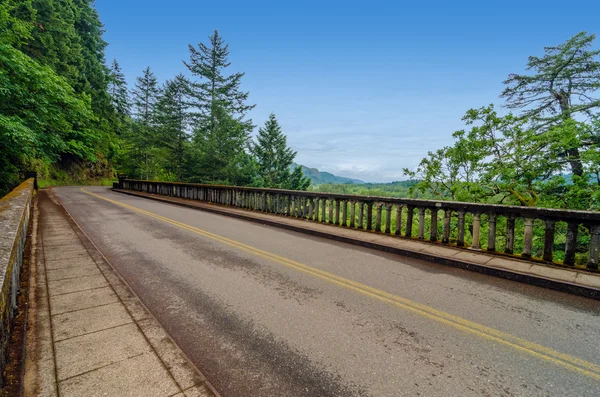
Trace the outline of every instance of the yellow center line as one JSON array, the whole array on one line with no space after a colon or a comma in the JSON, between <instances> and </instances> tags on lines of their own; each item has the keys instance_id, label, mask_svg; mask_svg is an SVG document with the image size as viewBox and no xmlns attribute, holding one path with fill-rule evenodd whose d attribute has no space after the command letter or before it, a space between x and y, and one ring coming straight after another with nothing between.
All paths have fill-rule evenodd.
<instances>
[{"instance_id":1,"label":"yellow center line","mask_svg":"<svg viewBox=\"0 0 600 397\"><path fill-rule=\"evenodd\" d=\"M342 287L401 308L464 331L513 348L517 350L595 379L600 381L600 365L595 364L512 335L494 329L433 308L342 277L242 243L162 216L130 205L95 194L81 188L83 192L95 197L184 229L252 254L298 270Z\"/></svg>"}]
</instances>

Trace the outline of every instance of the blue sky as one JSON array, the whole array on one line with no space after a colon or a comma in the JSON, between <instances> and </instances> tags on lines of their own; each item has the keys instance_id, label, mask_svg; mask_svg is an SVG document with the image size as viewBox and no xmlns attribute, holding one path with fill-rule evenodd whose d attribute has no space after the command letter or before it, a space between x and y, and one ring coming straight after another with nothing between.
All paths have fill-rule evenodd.
<instances>
[{"instance_id":1,"label":"blue sky","mask_svg":"<svg viewBox=\"0 0 600 397\"><path fill-rule=\"evenodd\" d=\"M118 59L131 86L143 68L149 65L162 82L185 70L182 60L188 59L188 45L206 41L212 31L216 28L230 45L231 72L244 71L243 89L250 91L250 101L257 105L250 115L256 125L262 125L271 112L275 113L288 137L288 144L298 153L296 162L340 175L376 182L386 182L403 179L402 168L415 168L427 152L452 143L451 132L463 128L461 118L467 109L492 103L503 104L498 96L503 87L502 82L510 72L523 72L528 55L542 55L544 46L562 43L578 31L600 34L600 2L585 0L577 2L521 1L406 2L402 1L280 1L116 0L96 0L96 5L106 30L107 60Z\"/></svg>"}]
</instances>

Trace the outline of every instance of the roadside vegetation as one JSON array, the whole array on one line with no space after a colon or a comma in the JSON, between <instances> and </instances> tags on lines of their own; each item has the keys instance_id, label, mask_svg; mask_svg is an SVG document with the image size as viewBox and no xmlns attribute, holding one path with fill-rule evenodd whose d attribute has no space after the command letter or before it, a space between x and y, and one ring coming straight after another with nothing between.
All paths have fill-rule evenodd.
<instances>
[{"instance_id":1,"label":"roadside vegetation","mask_svg":"<svg viewBox=\"0 0 600 397\"><path fill-rule=\"evenodd\" d=\"M306 189L310 182L300 170L292 167L296 153L287 147L286 138L274 115L268 119L255 140L250 136L256 125L245 114L255 106L249 100L249 93L239 89L244 73L230 72L228 45L216 30L211 34L207 42L189 46L189 58L182 67L189 77L179 74L160 84L149 66L140 72L131 91L116 59L107 64L104 51L107 44L103 39L103 27L91 0L0 0L0 196L17 185L26 171L37 171L43 185L108 183L119 172L134 178Z\"/></svg>"}]
</instances>

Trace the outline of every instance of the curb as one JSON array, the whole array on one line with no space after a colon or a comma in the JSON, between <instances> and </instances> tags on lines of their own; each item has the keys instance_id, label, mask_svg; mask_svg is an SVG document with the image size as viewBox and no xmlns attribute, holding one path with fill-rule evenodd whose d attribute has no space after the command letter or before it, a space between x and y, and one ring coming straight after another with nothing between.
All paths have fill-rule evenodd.
<instances>
[{"instance_id":1,"label":"curb","mask_svg":"<svg viewBox=\"0 0 600 397\"><path fill-rule=\"evenodd\" d=\"M314 230L298 226L280 223L274 220L261 219L248 215L230 212L224 209L220 209L219 205L210 203L214 208L176 201L153 195L143 195L135 192L111 188L115 192L190 208L276 227L349 244L362 247L432 262L476 272L483 274L568 293L593 299L600 300L600 289L522 272L514 271L478 264L464 260L447 257L441 257L407 249L392 247L385 245Z\"/></svg>"}]
</instances>

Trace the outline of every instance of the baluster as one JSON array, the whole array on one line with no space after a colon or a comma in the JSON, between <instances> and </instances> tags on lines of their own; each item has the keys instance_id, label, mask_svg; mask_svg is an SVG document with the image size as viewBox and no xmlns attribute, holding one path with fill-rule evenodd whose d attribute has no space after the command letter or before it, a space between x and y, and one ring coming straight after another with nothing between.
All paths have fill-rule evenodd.
<instances>
[{"instance_id":1,"label":"baluster","mask_svg":"<svg viewBox=\"0 0 600 397\"><path fill-rule=\"evenodd\" d=\"M506 230L506 240L505 253L509 254L513 254L514 250L514 240L515 220L516 216L513 214L508 214L506 218L507 225Z\"/></svg>"},{"instance_id":2,"label":"baluster","mask_svg":"<svg viewBox=\"0 0 600 397\"><path fill-rule=\"evenodd\" d=\"M487 251L494 252L496 251L496 226L497 214L495 213L489 213L488 216L488 242Z\"/></svg>"},{"instance_id":3,"label":"baluster","mask_svg":"<svg viewBox=\"0 0 600 397\"><path fill-rule=\"evenodd\" d=\"M366 216L366 230L369 231L373 230L372 223L373 219L373 203L371 202L367 202L366 205L367 205Z\"/></svg>"},{"instance_id":4,"label":"baluster","mask_svg":"<svg viewBox=\"0 0 600 397\"><path fill-rule=\"evenodd\" d=\"M414 212L414 206L408 204L407 209L407 219L406 232L405 237L410 238L412 235L412 231Z\"/></svg>"},{"instance_id":5,"label":"baluster","mask_svg":"<svg viewBox=\"0 0 600 397\"><path fill-rule=\"evenodd\" d=\"M442 243L447 244L449 244L450 240L450 231L451 219L452 211L449 209L445 209L444 212L443 233L442 239Z\"/></svg>"},{"instance_id":6,"label":"baluster","mask_svg":"<svg viewBox=\"0 0 600 397\"><path fill-rule=\"evenodd\" d=\"M430 209L431 223L430 237L430 241L436 242L437 240L438 229L437 225L438 217L438 208L436 207Z\"/></svg>"},{"instance_id":7,"label":"baluster","mask_svg":"<svg viewBox=\"0 0 600 397\"><path fill-rule=\"evenodd\" d=\"M328 211L328 223L331 224L333 223L333 214L334 206L333 201L330 197L327 201Z\"/></svg>"},{"instance_id":8,"label":"baluster","mask_svg":"<svg viewBox=\"0 0 600 397\"><path fill-rule=\"evenodd\" d=\"M523 241L524 247L521 256L525 258L531 258L532 254L533 232L534 218L525 218L524 221L524 243Z\"/></svg>"},{"instance_id":9,"label":"baluster","mask_svg":"<svg viewBox=\"0 0 600 397\"><path fill-rule=\"evenodd\" d=\"M587 265L587 269L591 271L598 271L599 267L600 241L600 225L596 224L590 226L590 241L588 259Z\"/></svg>"},{"instance_id":10,"label":"baluster","mask_svg":"<svg viewBox=\"0 0 600 397\"><path fill-rule=\"evenodd\" d=\"M542 259L545 261L552 262L553 260L553 254L555 231L555 220L546 219L545 222L544 248L543 257Z\"/></svg>"},{"instance_id":11,"label":"baluster","mask_svg":"<svg viewBox=\"0 0 600 397\"><path fill-rule=\"evenodd\" d=\"M346 200L342 200L342 216L341 225L345 227L347 227L348 209L348 201Z\"/></svg>"},{"instance_id":12,"label":"baluster","mask_svg":"<svg viewBox=\"0 0 600 397\"><path fill-rule=\"evenodd\" d=\"M364 227L364 203L359 201L359 223L358 227L359 229L363 229Z\"/></svg>"},{"instance_id":13,"label":"baluster","mask_svg":"<svg viewBox=\"0 0 600 397\"><path fill-rule=\"evenodd\" d=\"M383 203L377 203L376 206L376 214L375 231L380 233L381 229L382 213Z\"/></svg>"},{"instance_id":14,"label":"baluster","mask_svg":"<svg viewBox=\"0 0 600 397\"><path fill-rule=\"evenodd\" d=\"M334 223L337 225L339 225L340 221L340 201L341 200L337 199L335 201L335 219Z\"/></svg>"},{"instance_id":15,"label":"baluster","mask_svg":"<svg viewBox=\"0 0 600 397\"><path fill-rule=\"evenodd\" d=\"M397 205L396 208L396 218L395 233L393 233L397 236L401 236L402 218L403 205Z\"/></svg>"},{"instance_id":16,"label":"baluster","mask_svg":"<svg viewBox=\"0 0 600 397\"><path fill-rule=\"evenodd\" d=\"M577 242L578 224L574 222L569 222L567 226L567 231L565 249L565 255L563 263L567 265L574 265L575 261L575 257Z\"/></svg>"},{"instance_id":17,"label":"baluster","mask_svg":"<svg viewBox=\"0 0 600 397\"><path fill-rule=\"evenodd\" d=\"M326 198L322 198L321 201L321 217L322 215L321 223L326 223L327 219L326 218L326 214L327 208L326 204L327 200Z\"/></svg>"},{"instance_id":18,"label":"baluster","mask_svg":"<svg viewBox=\"0 0 600 397\"><path fill-rule=\"evenodd\" d=\"M474 213L473 216L473 223L472 244L471 249L476 250L480 250L480 214L478 213Z\"/></svg>"},{"instance_id":19,"label":"baluster","mask_svg":"<svg viewBox=\"0 0 600 397\"><path fill-rule=\"evenodd\" d=\"M418 234L418 238L420 239L424 239L425 223L425 208L418 208L419 214Z\"/></svg>"},{"instance_id":20,"label":"baluster","mask_svg":"<svg viewBox=\"0 0 600 397\"><path fill-rule=\"evenodd\" d=\"M392 204L387 204L385 208L386 208L386 214L385 227L385 231L383 231L387 234L391 234L391 218L392 208Z\"/></svg>"},{"instance_id":21,"label":"baluster","mask_svg":"<svg viewBox=\"0 0 600 397\"><path fill-rule=\"evenodd\" d=\"M315 197L315 212L314 214L315 222L319 222L319 198L317 197Z\"/></svg>"},{"instance_id":22,"label":"baluster","mask_svg":"<svg viewBox=\"0 0 600 397\"><path fill-rule=\"evenodd\" d=\"M354 229L355 228L355 224L356 206L356 202L351 200L349 204L350 204L350 228Z\"/></svg>"},{"instance_id":23,"label":"baluster","mask_svg":"<svg viewBox=\"0 0 600 397\"><path fill-rule=\"evenodd\" d=\"M303 197L303 217L304 219L308 219L309 218L309 214L310 198L306 197Z\"/></svg>"}]
</instances>

